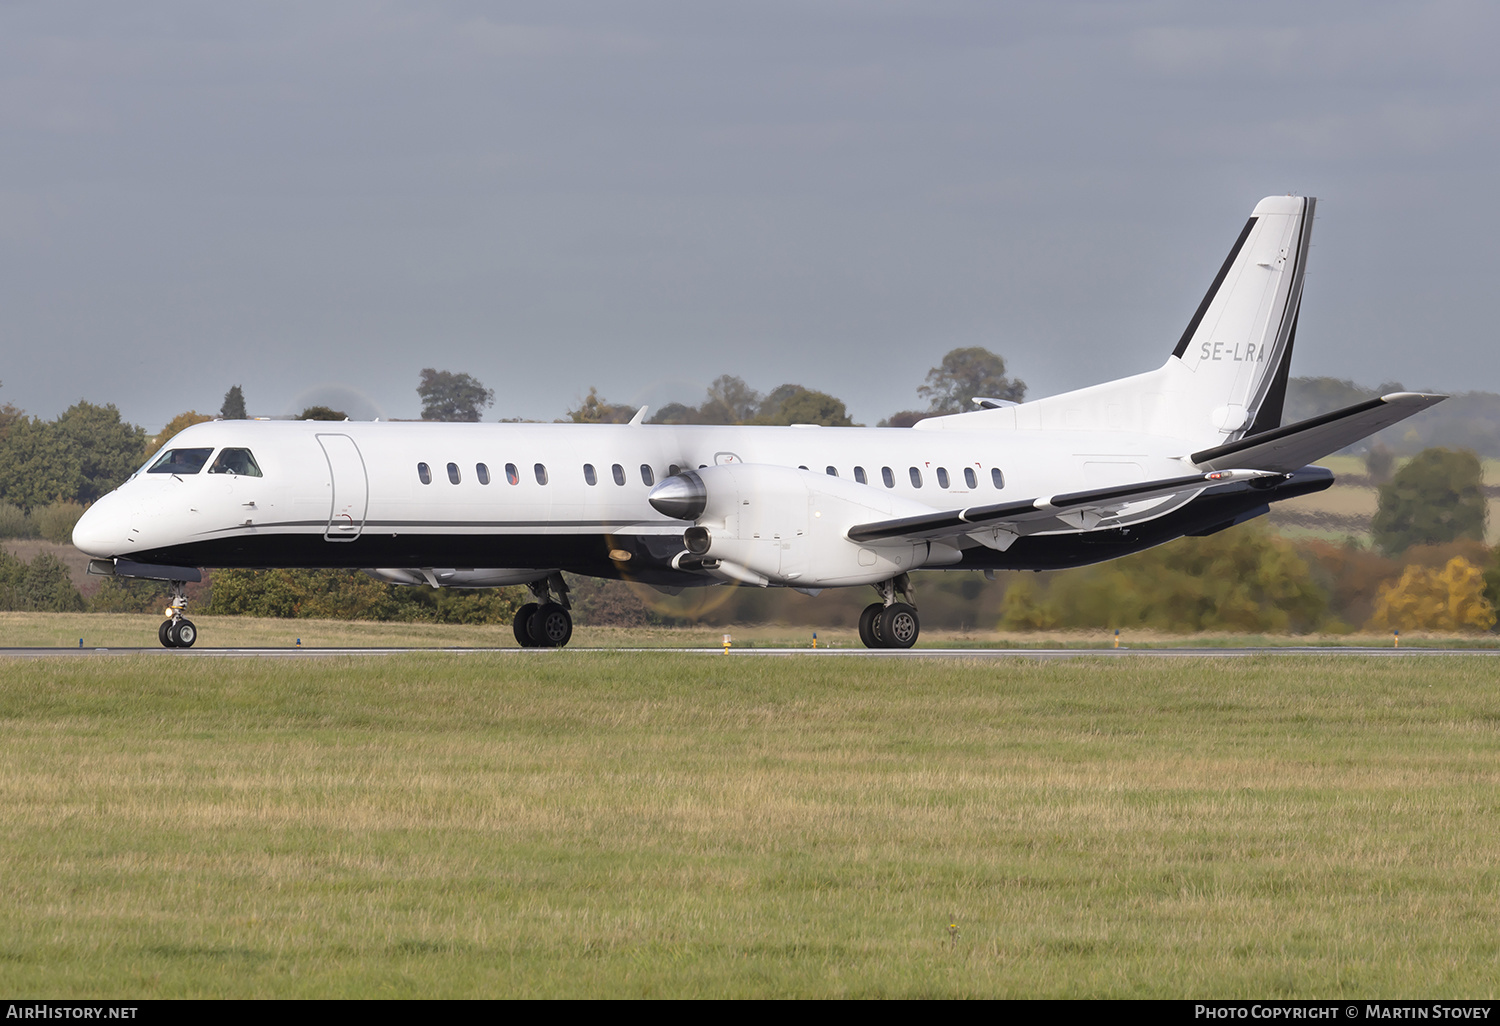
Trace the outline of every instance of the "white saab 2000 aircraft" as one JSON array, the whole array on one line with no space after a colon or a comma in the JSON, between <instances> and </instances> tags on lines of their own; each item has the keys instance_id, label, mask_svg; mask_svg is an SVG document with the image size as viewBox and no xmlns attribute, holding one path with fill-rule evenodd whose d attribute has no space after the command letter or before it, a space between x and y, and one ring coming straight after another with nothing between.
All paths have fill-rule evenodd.
<instances>
[{"instance_id":1,"label":"white saab 2000 aircraft","mask_svg":"<svg viewBox=\"0 0 1500 1026\"><path fill-rule=\"evenodd\" d=\"M523 646L561 647L573 632L563 571L671 588L724 584L806 589L873 585L881 596L861 616L860 636L868 647L910 647L920 631L908 576L912 570L1053 570L1107 560L1182 537L1208 535L1268 512L1270 503L1328 488L1333 474L1308 463L1442 400L1444 396L1398 392L1289 426L1280 424L1316 201L1277 196L1259 202L1168 359L1154 371L1018 405L978 397L973 412L927 419L910 429L645 425L643 408L629 425L220 421L189 427L123 485L93 505L74 528L74 544L95 558L90 572L173 582L174 600L159 637L166 647L191 647L197 630L183 615L185 582L201 579L197 568L359 568L388 581L417 586L476 588L526 583L536 598L515 617L515 636Z\"/></svg>"}]
</instances>

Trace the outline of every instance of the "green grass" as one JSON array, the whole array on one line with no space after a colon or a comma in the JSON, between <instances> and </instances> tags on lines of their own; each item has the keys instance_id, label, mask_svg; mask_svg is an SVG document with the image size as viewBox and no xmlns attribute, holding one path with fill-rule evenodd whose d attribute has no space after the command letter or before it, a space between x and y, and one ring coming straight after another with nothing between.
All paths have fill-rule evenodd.
<instances>
[{"instance_id":1,"label":"green grass","mask_svg":"<svg viewBox=\"0 0 1500 1026\"><path fill-rule=\"evenodd\" d=\"M731 659L700 654L546 653L283 660L122 658L0 661L0 991L47 996L950 996L1494 996L1500 976L1500 736L1500 704L1489 659L934 661Z\"/></svg>"}]
</instances>

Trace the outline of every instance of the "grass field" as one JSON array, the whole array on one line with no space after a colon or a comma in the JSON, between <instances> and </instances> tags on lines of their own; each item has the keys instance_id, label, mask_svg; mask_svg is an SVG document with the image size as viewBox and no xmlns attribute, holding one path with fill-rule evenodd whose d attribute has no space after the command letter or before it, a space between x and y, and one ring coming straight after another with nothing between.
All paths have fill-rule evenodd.
<instances>
[{"instance_id":1,"label":"grass field","mask_svg":"<svg viewBox=\"0 0 1500 1026\"><path fill-rule=\"evenodd\" d=\"M0 990L18 996L698 996L779 995L1480 996L1500 990L1500 736L1500 703L1491 661L1453 657L1409 661L1353 658L1004 662L738 659L680 653L559 652L532 656L428 654L304 661L140 657L0 661Z\"/></svg>"},{"instance_id":2,"label":"grass field","mask_svg":"<svg viewBox=\"0 0 1500 1026\"><path fill-rule=\"evenodd\" d=\"M192 615L201 633L197 648L294 647L298 641L306 648L387 647L517 647L510 625L472 625ZM0 612L0 647L78 647L81 638L84 648L156 648L160 616L131 614ZM1184 634L1128 629L1120 635L1123 646L1153 648L1271 646L1390 647L1393 637L1380 633L1296 635ZM1024 632L989 630L923 630L917 647L960 648L1111 648L1114 634L1106 629ZM721 646L724 627L576 627L569 648L715 648ZM811 647L815 631L821 648L863 648L854 628L785 626L771 624L728 627L735 648ZM1488 648L1500 647L1500 636L1486 633L1446 634L1431 632L1405 632L1400 642L1407 647Z\"/></svg>"}]
</instances>

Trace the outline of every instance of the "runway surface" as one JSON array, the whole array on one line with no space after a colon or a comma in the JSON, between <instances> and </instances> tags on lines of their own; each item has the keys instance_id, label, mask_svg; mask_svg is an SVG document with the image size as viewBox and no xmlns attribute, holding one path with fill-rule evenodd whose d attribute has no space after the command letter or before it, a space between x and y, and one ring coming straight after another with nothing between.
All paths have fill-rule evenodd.
<instances>
[{"instance_id":1,"label":"runway surface","mask_svg":"<svg viewBox=\"0 0 1500 1026\"><path fill-rule=\"evenodd\" d=\"M151 655L181 659L227 657L272 658L314 658L334 656L373 656L416 653L479 654L508 654L520 658L543 658L565 651L577 653L639 653L709 655L721 657L767 657L914 659L947 658L982 659L1169 658L1242 658L1255 656L1424 658L1442 656L1500 657L1500 647L1488 648L1297 647L1038 649L919 648L904 650L872 650L860 648L731 648L727 653L721 648L588 648L552 649L425 647L337 647L215 648L169 649L158 647L73 648L0 648L0 658L54 658L134 655Z\"/></svg>"}]
</instances>

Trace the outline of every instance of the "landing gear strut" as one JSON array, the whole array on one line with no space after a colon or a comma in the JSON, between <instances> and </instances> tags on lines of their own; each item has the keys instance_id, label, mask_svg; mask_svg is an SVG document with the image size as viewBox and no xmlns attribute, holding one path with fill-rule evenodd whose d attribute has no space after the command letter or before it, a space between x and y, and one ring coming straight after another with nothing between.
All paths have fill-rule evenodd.
<instances>
[{"instance_id":1,"label":"landing gear strut","mask_svg":"<svg viewBox=\"0 0 1500 1026\"><path fill-rule=\"evenodd\" d=\"M918 614L912 600L912 592L909 577L904 573L893 579L874 586L881 595L882 601L873 603L862 611L859 623L859 633L862 643L869 648L910 648L915 644L920 630ZM897 601L898 595L906 601Z\"/></svg>"},{"instance_id":2,"label":"landing gear strut","mask_svg":"<svg viewBox=\"0 0 1500 1026\"><path fill-rule=\"evenodd\" d=\"M564 647L571 638L573 627L567 585L558 571L543 580L526 585L537 601L523 605L517 612L513 624L513 632L518 643L523 647Z\"/></svg>"},{"instance_id":3,"label":"landing gear strut","mask_svg":"<svg viewBox=\"0 0 1500 1026\"><path fill-rule=\"evenodd\" d=\"M172 599L167 611L168 616L159 627L158 635L162 646L170 648L191 648L195 642L197 637L195 625L182 614L186 604L185 581L171 581Z\"/></svg>"}]
</instances>

